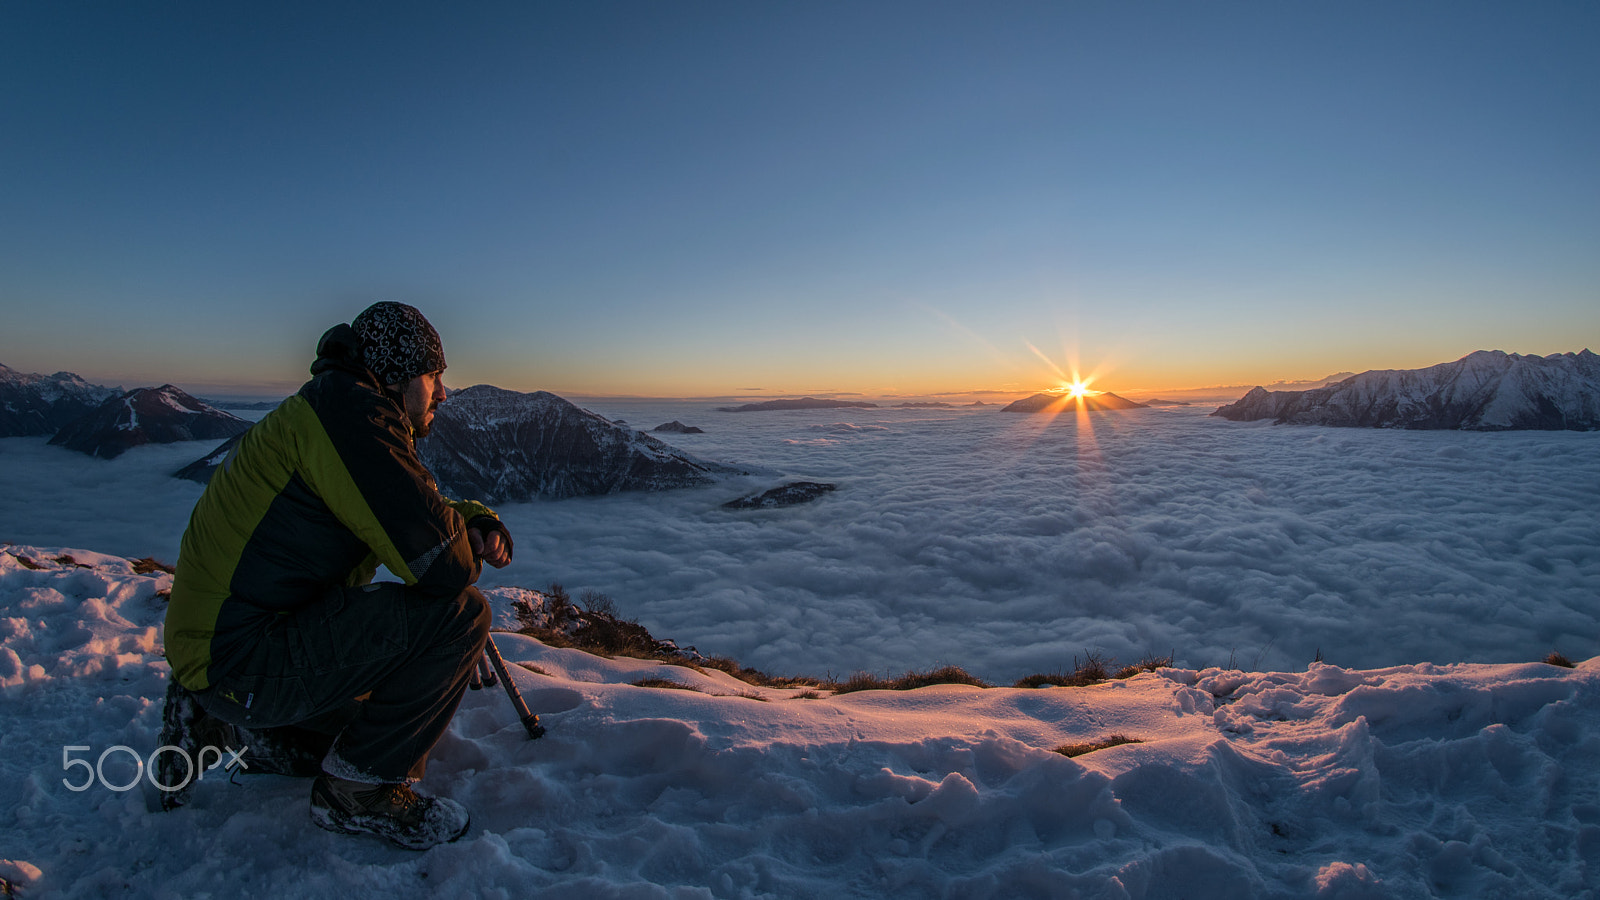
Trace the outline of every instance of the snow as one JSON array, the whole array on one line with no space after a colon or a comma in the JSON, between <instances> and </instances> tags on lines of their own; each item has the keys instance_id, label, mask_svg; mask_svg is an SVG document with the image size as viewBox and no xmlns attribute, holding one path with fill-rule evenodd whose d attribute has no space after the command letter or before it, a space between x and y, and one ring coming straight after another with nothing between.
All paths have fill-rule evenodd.
<instances>
[{"instance_id":1,"label":"snow","mask_svg":"<svg viewBox=\"0 0 1600 900\"><path fill-rule=\"evenodd\" d=\"M139 427L139 420L138 411L135 406L133 396L128 396L121 402L125 415L119 416L115 428L119 431L136 431Z\"/></svg>"},{"instance_id":2,"label":"snow","mask_svg":"<svg viewBox=\"0 0 1600 900\"><path fill-rule=\"evenodd\" d=\"M960 686L805 697L799 691L754 688L721 673L594 656L507 633L495 638L515 677L549 734L530 743L500 690L471 691L433 757L421 790L456 799L472 810L473 825L463 840L418 854L319 830L308 823L308 782L269 775L201 780L189 805L170 813L149 811L152 789L111 790L137 775L132 758L155 750L167 670L158 640L168 574L136 575L128 560L80 549L10 544L0 549L0 874L28 898L253 896L634 897L1595 897L1600 880L1600 659L1569 669L1542 664L1406 665L1361 671L1320 664L1295 672L1169 669L1086 688L988 689ZM1115 734L1141 740L1069 759L1052 748ZM81 791L85 767L104 755L103 776ZM669 679L694 690L634 687L645 677ZM516 594L494 589L499 622Z\"/></svg>"},{"instance_id":3,"label":"snow","mask_svg":"<svg viewBox=\"0 0 1600 900\"><path fill-rule=\"evenodd\" d=\"M1306 391L1268 391L1255 387L1242 400L1218 411L1217 415L1240 421L1273 417L1279 424L1486 430L1493 431L1519 428L1593 430L1600 425L1600 357L1586 350L1576 353L1528 356L1497 351L1477 351L1453 362L1412 370L1372 370L1323 387Z\"/></svg>"},{"instance_id":4,"label":"snow","mask_svg":"<svg viewBox=\"0 0 1600 900\"><path fill-rule=\"evenodd\" d=\"M170 387L166 389L161 389L154 392L154 397L159 403L180 414L187 415L193 415L197 410L186 405L177 398Z\"/></svg>"}]
</instances>

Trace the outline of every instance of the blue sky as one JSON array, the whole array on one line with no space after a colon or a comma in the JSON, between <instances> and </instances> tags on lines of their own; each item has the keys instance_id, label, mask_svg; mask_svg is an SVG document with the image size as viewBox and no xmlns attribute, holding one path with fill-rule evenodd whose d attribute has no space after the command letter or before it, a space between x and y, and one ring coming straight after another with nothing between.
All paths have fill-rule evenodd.
<instances>
[{"instance_id":1,"label":"blue sky","mask_svg":"<svg viewBox=\"0 0 1600 900\"><path fill-rule=\"evenodd\" d=\"M317 335L379 298L415 302L439 325L452 365L447 381L579 394L918 393L1042 389L1075 365L1112 391L1248 383L1444 362L1480 348L1544 354L1600 345L1600 6L1582 3L695 3L6 4L0 6L0 265L0 363L26 371L72 370L98 381L286 391L302 381Z\"/></svg>"}]
</instances>

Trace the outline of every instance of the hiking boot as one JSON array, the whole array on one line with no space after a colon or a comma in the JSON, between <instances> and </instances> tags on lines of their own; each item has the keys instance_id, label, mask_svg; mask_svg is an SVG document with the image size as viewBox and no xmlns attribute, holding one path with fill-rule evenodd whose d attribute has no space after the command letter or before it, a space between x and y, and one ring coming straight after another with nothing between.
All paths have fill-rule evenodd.
<instances>
[{"instance_id":1,"label":"hiking boot","mask_svg":"<svg viewBox=\"0 0 1600 900\"><path fill-rule=\"evenodd\" d=\"M158 747L175 747L177 751L158 752L156 760L156 777L161 790L160 805L163 810L171 810L186 803L193 787L203 776L207 767L230 761L229 750L242 748L237 731L232 725L211 715L203 709L193 695L173 677L169 679ZM214 748L212 753L201 753L207 747Z\"/></svg>"},{"instance_id":2,"label":"hiking boot","mask_svg":"<svg viewBox=\"0 0 1600 900\"><path fill-rule=\"evenodd\" d=\"M313 782L309 809L313 823L332 832L350 834L368 833L378 835L405 849L422 850L458 839L469 828L469 814L462 805L450 799L418 795L407 784L370 784L345 780L324 774Z\"/></svg>"}]
</instances>

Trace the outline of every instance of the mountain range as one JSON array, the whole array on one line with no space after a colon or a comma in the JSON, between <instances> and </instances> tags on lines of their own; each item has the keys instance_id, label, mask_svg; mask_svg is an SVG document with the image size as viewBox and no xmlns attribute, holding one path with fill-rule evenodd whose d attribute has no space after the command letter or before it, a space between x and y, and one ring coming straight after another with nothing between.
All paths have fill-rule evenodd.
<instances>
[{"instance_id":1,"label":"mountain range","mask_svg":"<svg viewBox=\"0 0 1600 900\"><path fill-rule=\"evenodd\" d=\"M122 389L90 384L75 374L64 372L47 375L19 372L0 364L0 437L52 435L69 423L93 410L106 400L122 393Z\"/></svg>"},{"instance_id":2,"label":"mountain range","mask_svg":"<svg viewBox=\"0 0 1600 900\"><path fill-rule=\"evenodd\" d=\"M873 409L878 408L878 404L862 401L852 401L805 397L801 398L782 399L750 403L734 407L717 407L718 412L742 412L784 410L852 408Z\"/></svg>"},{"instance_id":3,"label":"mountain range","mask_svg":"<svg viewBox=\"0 0 1600 900\"><path fill-rule=\"evenodd\" d=\"M1480 350L1453 362L1412 370L1371 370L1320 388L1302 391L1269 391L1258 386L1234 403L1219 408L1212 415L1236 421L1273 420L1275 424L1304 424L1357 427L1494 431L1509 430L1600 430L1600 357L1586 349L1580 352L1539 356Z\"/></svg>"}]
</instances>

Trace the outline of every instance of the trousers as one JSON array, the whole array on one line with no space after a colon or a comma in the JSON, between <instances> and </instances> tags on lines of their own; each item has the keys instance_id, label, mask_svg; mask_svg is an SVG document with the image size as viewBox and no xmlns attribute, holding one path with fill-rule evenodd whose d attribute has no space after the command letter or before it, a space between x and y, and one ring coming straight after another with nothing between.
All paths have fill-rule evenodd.
<instances>
[{"instance_id":1,"label":"trousers","mask_svg":"<svg viewBox=\"0 0 1600 900\"><path fill-rule=\"evenodd\" d=\"M405 783L422 779L429 753L447 729L487 643L491 616L484 595L471 585L453 598L430 597L399 583L378 583L354 587L332 586L316 601L294 612L272 616L225 674L194 696L209 714L249 730L294 726L334 736L322 768L336 776L375 783Z\"/></svg>"}]
</instances>

